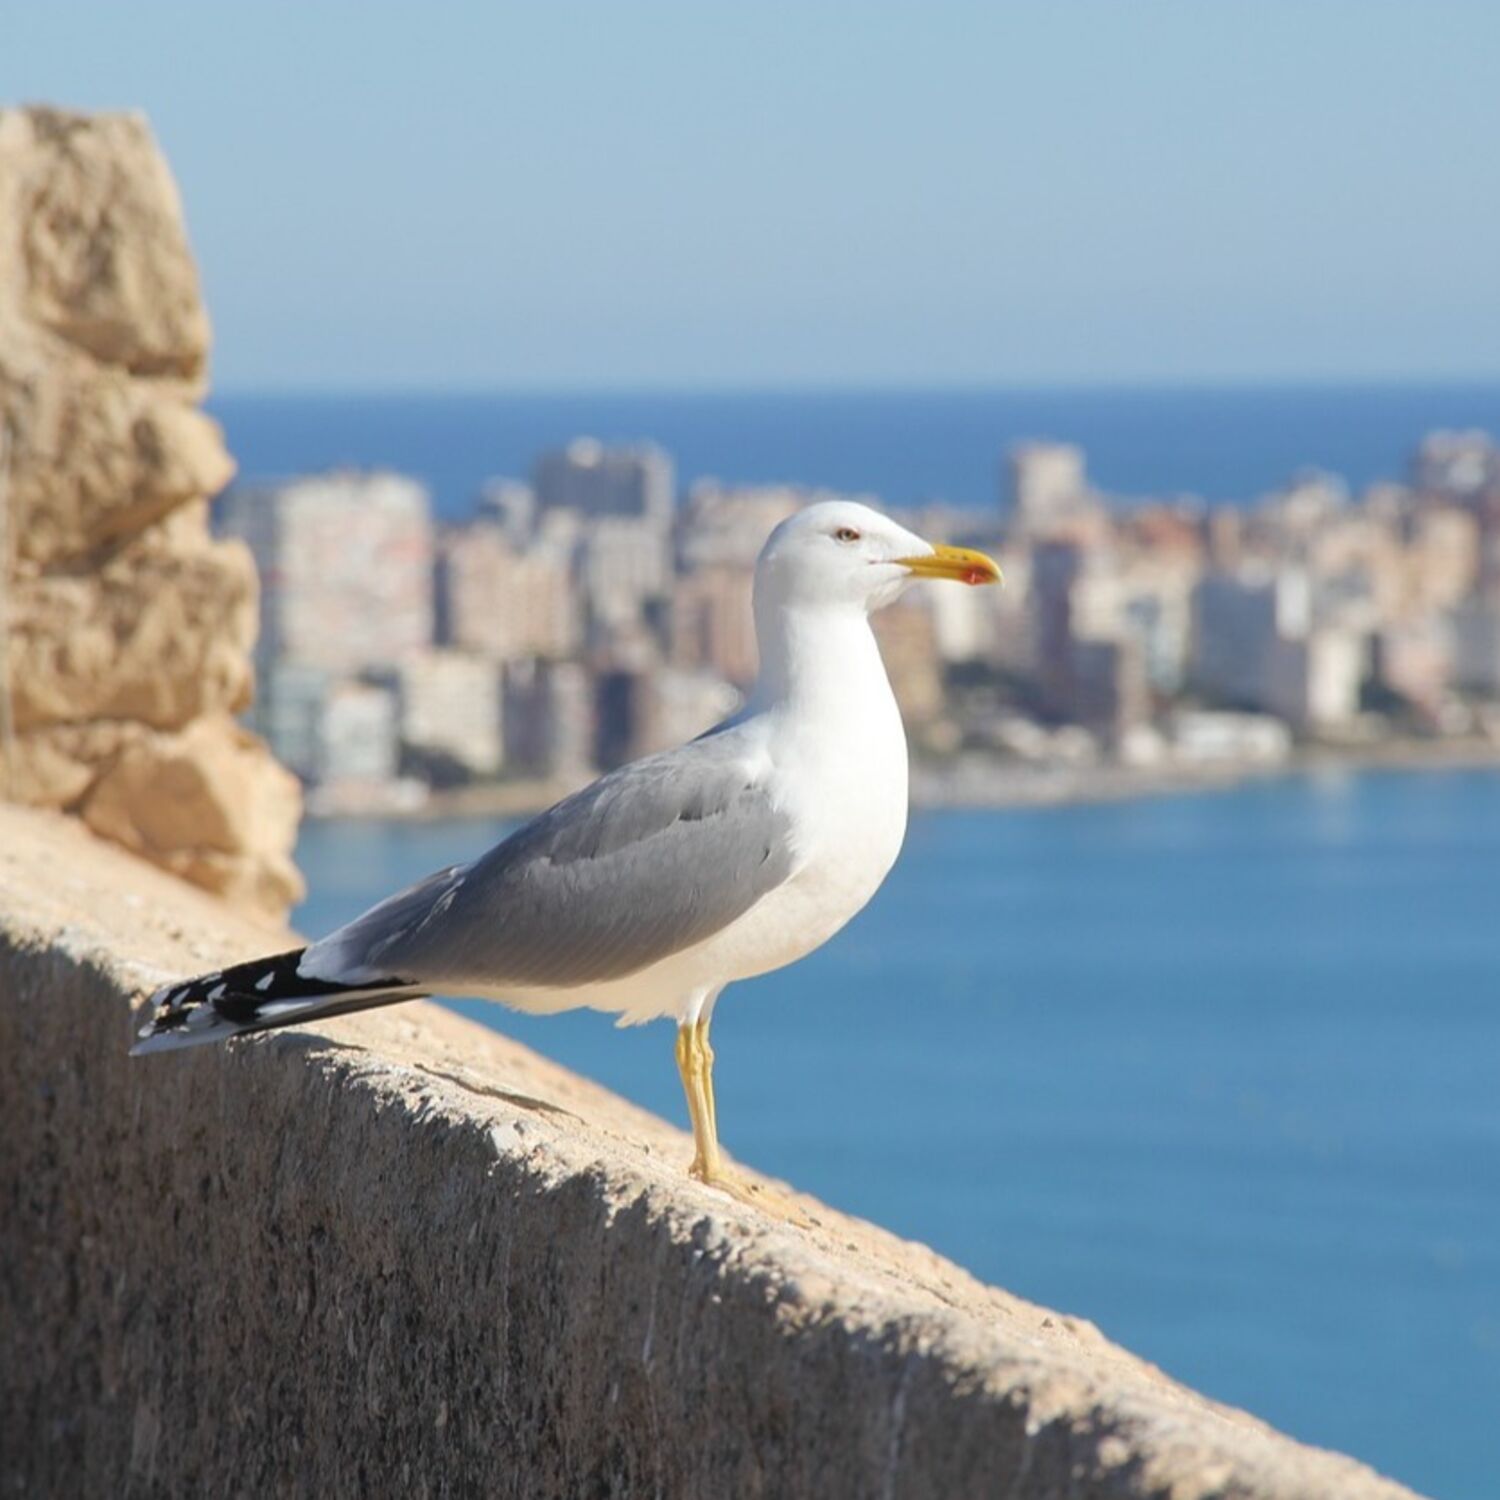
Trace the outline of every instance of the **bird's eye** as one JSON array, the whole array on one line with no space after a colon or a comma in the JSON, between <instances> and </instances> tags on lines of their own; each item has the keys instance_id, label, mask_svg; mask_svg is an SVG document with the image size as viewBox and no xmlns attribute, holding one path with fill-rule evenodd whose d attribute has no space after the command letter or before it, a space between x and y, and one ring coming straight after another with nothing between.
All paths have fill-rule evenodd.
<instances>
[{"instance_id":1,"label":"bird's eye","mask_svg":"<svg viewBox=\"0 0 1500 1500\"><path fill-rule=\"evenodd\" d=\"M861 535L858 530L847 526L839 528L834 534L835 539L841 543L853 543L859 541Z\"/></svg>"}]
</instances>

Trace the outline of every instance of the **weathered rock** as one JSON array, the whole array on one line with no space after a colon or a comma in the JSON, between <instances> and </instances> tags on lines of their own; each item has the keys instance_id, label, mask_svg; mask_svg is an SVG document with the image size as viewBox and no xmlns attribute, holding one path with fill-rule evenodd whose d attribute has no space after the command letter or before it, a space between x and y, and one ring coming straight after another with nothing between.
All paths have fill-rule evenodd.
<instances>
[{"instance_id":1,"label":"weathered rock","mask_svg":"<svg viewBox=\"0 0 1500 1500\"><path fill-rule=\"evenodd\" d=\"M125 744L149 731L131 721L97 721L89 723L53 725L16 734L11 741L4 782L0 782L0 798L36 806L71 810L76 808L86 793Z\"/></svg>"},{"instance_id":2,"label":"weathered rock","mask_svg":"<svg viewBox=\"0 0 1500 1500\"><path fill-rule=\"evenodd\" d=\"M51 573L15 581L11 609L10 670L17 729L101 719L133 719L158 728L179 728L197 716L246 707L254 690L250 654L255 639L257 585L251 554L239 542L204 543L194 550L164 550L150 537L87 574Z\"/></svg>"},{"instance_id":3,"label":"weathered rock","mask_svg":"<svg viewBox=\"0 0 1500 1500\"><path fill-rule=\"evenodd\" d=\"M273 917L302 897L305 887L291 859L300 811L300 788L296 778L268 756L261 741L226 717L198 719L177 735L137 734L121 746L82 804L82 817L93 830L195 883ZM249 846L261 851L253 865L238 856Z\"/></svg>"},{"instance_id":4,"label":"weathered rock","mask_svg":"<svg viewBox=\"0 0 1500 1500\"><path fill-rule=\"evenodd\" d=\"M411 1004L236 1045L132 1060L126 1054L152 985L291 943L91 838L74 822L0 807L0 1494L711 1497L1088 1500L1411 1500L1410 1493L1351 1460L1305 1447L1176 1383L1081 1321L984 1285L932 1252L799 1197L803 1225L739 1204L686 1178L691 1143L678 1131L513 1042L430 1005Z\"/></svg>"},{"instance_id":5,"label":"weathered rock","mask_svg":"<svg viewBox=\"0 0 1500 1500\"><path fill-rule=\"evenodd\" d=\"M1 640L9 702L0 706L0 797L86 811L95 825L190 880L278 914L302 889L289 858L298 805L292 784L260 742L227 727L225 718L251 701L257 586L250 554L238 543L214 542L207 531L207 502L234 474L218 426L195 406L206 385L209 329L175 186L142 118L0 109L0 558L8 559ZM203 756L195 778L187 762Z\"/></svg>"},{"instance_id":6,"label":"weathered rock","mask_svg":"<svg viewBox=\"0 0 1500 1500\"><path fill-rule=\"evenodd\" d=\"M210 330L176 187L143 117L136 115L85 115L49 109L32 109L0 115L0 174L9 179L0 210L19 231L22 305L27 317L102 362L139 375L167 375L196 380L205 376Z\"/></svg>"},{"instance_id":7,"label":"weathered rock","mask_svg":"<svg viewBox=\"0 0 1500 1500\"><path fill-rule=\"evenodd\" d=\"M11 373L0 364L0 392L6 393L13 443L10 488L16 555L23 561L45 564L79 558L144 528L178 507L223 490L235 473L217 424L167 390L113 371L83 373L72 360L25 373Z\"/></svg>"}]
</instances>

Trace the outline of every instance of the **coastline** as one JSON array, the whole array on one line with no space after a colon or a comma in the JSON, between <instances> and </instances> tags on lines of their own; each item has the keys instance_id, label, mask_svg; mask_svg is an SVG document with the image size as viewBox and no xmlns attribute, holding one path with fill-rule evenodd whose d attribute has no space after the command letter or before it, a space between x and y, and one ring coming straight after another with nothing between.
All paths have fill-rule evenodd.
<instances>
[{"instance_id":1,"label":"coastline","mask_svg":"<svg viewBox=\"0 0 1500 1500\"><path fill-rule=\"evenodd\" d=\"M1433 740L1403 737L1345 746L1318 744L1299 747L1287 758L1275 760L1239 760L1135 766L1113 763L1076 766L1019 764L975 757L939 764L918 761L911 769L911 805L914 810L1048 807L1227 791L1248 782L1327 771L1421 770L1500 770L1500 741L1479 737ZM310 800L306 816L318 820L380 820L413 822L530 817L594 779L591 772L574 776L506 781L434 792L419 806L319 806Z\"/></svg>"},{"instance_id":2,"label":"coastline","mask_svg":"<svg viewBox=\"0 0 1500 1500\"><path fill-rule=\"evenodd\" d=\"M923 765L912 768L912 808L977 808L1047 807L1228 791L1253 780L1269 780L1321 772L1418 771L1477 769L1500 771L1500 743L1484 738L1444 741L1402 739L1347 746L1313 745L1299 747L1284 759L1136 766L1115 763L1076 767L1021 767L981 763L941 768L935 776Z\"/></svg>"}]
</instances>

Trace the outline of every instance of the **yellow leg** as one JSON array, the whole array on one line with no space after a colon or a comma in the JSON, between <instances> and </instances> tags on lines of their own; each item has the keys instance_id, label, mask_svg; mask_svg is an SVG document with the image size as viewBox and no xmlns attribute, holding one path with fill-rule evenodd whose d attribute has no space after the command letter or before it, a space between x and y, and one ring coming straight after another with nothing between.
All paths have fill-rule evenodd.
<instances>
[{"instance_id":1,"label":"yellow leg","mask_svg":"<svg viewBox=\"0 0 1500 1500\"><path fill-rule=\"evenodd\" d=\"M695 1153L689 1174L706 1184L724 1179L717 1138L710 1072L711 1065L704 1057L704 1038L697 1024L679 1026L676 1047L676 1059L686 1098L694 1137Z\"/></svg>"},{"instance_id":2,"label":"yellow leg","mask_svg":"<svg viewBox=\"0 0 1500 1500\"><path fill-rule=\"evenodd\" d=\"M719 1148L712 1074L714 1055L708 1039L709 1021L704 1020L679 1026L676 1042L676 1061L687 1101L696 1150L689 1172L692 1177L779 1218L808 1228L816 1223L792 1198L765 1184L747 1181L725 1167Z\"/></svg>"},{"instance_id":3,"label":"yellow leg","mask_svg":"<svg viewBox=\"0 0 1500 1500\"><path fill-rule=\"evenodd\" d=\"M694 1025L701 1067L704 1093L706 1097L709 1130L717 1143L717 1124L716 1103L713 1084L713 1066L716 1057L709 1040L709 1018L703 1018Z\"/></svg>"}]
</instances>

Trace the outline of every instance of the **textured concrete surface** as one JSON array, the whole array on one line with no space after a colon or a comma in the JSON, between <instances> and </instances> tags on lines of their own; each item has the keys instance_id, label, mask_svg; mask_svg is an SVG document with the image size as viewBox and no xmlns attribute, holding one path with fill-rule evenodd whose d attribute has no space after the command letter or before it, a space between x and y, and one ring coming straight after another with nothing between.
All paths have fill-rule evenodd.
<instances>
[{"instance_id":1,"label":"textured concrete surface","mask_svg":"<svg viewBox=\"0 0 1500 1500\"><path fill-rule=\"evenodd\" d=\"M1307 1448L1177 1385L1081 1323L980 1284L936 1255L802 1199L803 1226L741 1206L684 1178L690 1145L679 1132L517 1045L428 1006L409 1006L226 1048L127 1060L133 1007L158 979L258 952L277 937L49 813L0 807L0 1495L968 1496L1385 1497L1410 1494L1350 1460Z\"/></svg>"}]
</instances>

